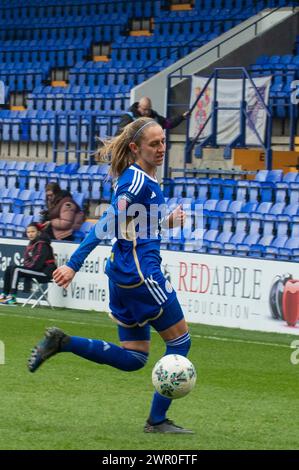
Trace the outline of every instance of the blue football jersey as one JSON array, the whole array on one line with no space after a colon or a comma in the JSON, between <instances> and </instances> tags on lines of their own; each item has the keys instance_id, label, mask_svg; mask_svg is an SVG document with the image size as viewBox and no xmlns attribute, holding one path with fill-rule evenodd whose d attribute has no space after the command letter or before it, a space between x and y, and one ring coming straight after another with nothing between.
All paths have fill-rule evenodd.
<instances>
[{"instance_id":1,"label":"blue football jersey","mask_svg":"<svg viewBox=\"0 0 299 470\"><path fill-rule=\"evenodd\" d=\"M113 245L111 255L106 265L106 272L110 280L121 286L137 286L145 282L146 278L159 270L161 260L160 256L161 220L165 217L167 209L162 191L157 180L149 176L137 164L133 164L125 170L116 182L114 194L111 206L106 213L99 221L72 256L67 265L76 271L80 269L85 258L99 242L103 238L113 239Z\"/></svg>"},{"instance_id":2,"label":"blue football jersey","mask_svg":"<svg viewBox=\"0 0 299 470\"><path fill-rule=\"evenodd\" d=\"M146 253L154 251L159 259L160 242L161 238L161 221L164 216L166 211L165 200L158 181L145 173L137 164L133 164L123 172L123 173L118 179L115 186L115 192L112 203L115 215L115 222L116 240L113 246L111 255L106 266L106 272L110 279L120 285L137 285L144 280L143 258Z\"/></svg>"}]
</instances>

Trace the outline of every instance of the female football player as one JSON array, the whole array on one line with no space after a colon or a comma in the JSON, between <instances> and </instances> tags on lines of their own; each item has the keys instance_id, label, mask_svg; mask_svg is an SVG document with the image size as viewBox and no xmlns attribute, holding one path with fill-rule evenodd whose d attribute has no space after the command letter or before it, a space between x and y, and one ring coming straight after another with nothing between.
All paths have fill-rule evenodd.
<instances>
[{"instance_id":1,"label":"female football player","mask_svg":"<svg viewBox=\"0 0 299 470\"><path fill-rule=\"evenodd\" d=\"M165 201L156 176L157 167L162 165L165 152L165 138L163 130L154 120L147 118L140 118L125 127L121 134L105 144L100 151L100 156L111 155L111 174L116 179L114 199L108 212L102 217L73 254L67 264L58 268L54 273L53 278L58 285L67 288L89 254L98 244L106 233L112 230L115 238L110 258L106 266L106 273L109 278L109 285L111 317L117 321L120 346L104 341L71 336L54 327L47 329L45 338L35 347L29 361L29 369L32 373L48 358L59 352L71 352L86 359L102 364L106 364L124 371L136 371L144 366L149 355L151 325L159 334L166 344L165 354L176 354L187 356L191 343L187 325L183 313L171 284L166 280L161 271L160 243L162 227L184 226L185 214L180 206L163 219L161 209ZM192 431L176 425L165 416L172 400L155 392L148 419L143 430L149 433L192 433Z\"/></svg>"}]
</instances>

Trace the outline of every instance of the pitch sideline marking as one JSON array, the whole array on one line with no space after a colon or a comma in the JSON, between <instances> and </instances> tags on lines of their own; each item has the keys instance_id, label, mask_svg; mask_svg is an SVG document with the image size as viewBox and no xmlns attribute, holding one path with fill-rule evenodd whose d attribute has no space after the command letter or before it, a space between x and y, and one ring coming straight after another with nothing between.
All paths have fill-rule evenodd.
<instances>
[{"instance_id":1,"label":"pitch sideline marking","mask_svg":"<svg viewBox=\"0 0 299 470\"><path fill-rule=\"evenodd\" d=\"M251 344L256 345L276 347L290 348L290 346L284 344L270 343L258 341L254 341L238 339L221 337L213 336L201 335L197 335L195 334L190 336L193 338L198 338L218 341L231 342ZM100 325L100 323L88 322L82 322L69 320L48 318L40 317L25 315L13 314L13 315L0 312L0 316L5 316L12 317L12 316L20 318L24 318L42 320L46 320L55 322L56 321L62 321L65 323L83 325L89 326L92 325ZM101 324L101 327L105 327L110 328L110 326ZM155 331L152 332L156 333Z\"/></svg>"},{"instance_id":2,"label":"pitch sideline marking","mask_svg":"<svg viewBox=\"0 0 299 470\"><path fill-rule=\"evenodd\" d=\"M231 342L242 343L260 345L264 346L279 347L284 347L289 349L291 347L288 345L274 343L270 343L258 341L243 340L241 339L229 338L213 336L197 335L191 335L192 338L197 337L195 338L209 339L218 341Z\"/></svg>"}]
</instances>

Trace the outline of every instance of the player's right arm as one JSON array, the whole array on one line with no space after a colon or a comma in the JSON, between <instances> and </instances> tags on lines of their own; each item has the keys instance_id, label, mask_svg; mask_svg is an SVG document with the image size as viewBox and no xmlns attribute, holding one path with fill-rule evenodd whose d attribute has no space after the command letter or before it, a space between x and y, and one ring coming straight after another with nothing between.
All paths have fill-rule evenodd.
<instances>
[{"instance_id":1,"label":"player's right arm","mask_svg":"<svg viewBox=\"0 0 299 470\"><path fill-rule=\"evenodd\" d=\"M66 288L72 281L77 271L79 271L84 262L87 257L99 243L102 239L113 239L116 235L116 221L115 216L127 210L130 205L139 201L142 196L146 186L143 173L138 171L132 171L128 179L122 183L118 190L113 202L106 213L102 216L73 254L68 262L54 271L53 276L54 281L60 286Z\"/></svg>"},{"instance_id":2,"label":"player's right arm","mask_svg":"<svg viewBox=\"0 0 299 470\"><path fill-rule=\"evenodd\" d=\"M56 284L61 287L67 288L73 279L76 273L74 270L66 265L63 265L56 269L53 274L53 278Z\"/></svg>"}]
</instances>

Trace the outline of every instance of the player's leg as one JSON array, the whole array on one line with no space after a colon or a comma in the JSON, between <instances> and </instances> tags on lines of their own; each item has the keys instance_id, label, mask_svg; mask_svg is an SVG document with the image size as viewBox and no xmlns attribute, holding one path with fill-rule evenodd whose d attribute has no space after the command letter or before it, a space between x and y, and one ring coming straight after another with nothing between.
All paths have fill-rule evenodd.
<instances>
[{"instance_id":1,"label":"player's leg","mask_svg":"<svg viewBox=\"0 0 299 470\"><path fill-rule=\"evenodd\" d=\"M124 371L135 371L141 368L145 365L148 355L149 341L144 338L149 338L149 325L144 327L124 328L119 326L119 330L131 330L130 335L136 334L137 341L124 341L123 345L119 346L110 342L98 339L93 339L68 335L58 328L54 327L47 329L45 337L33 350L28 363L28 367L31 372L35 372L40 365L47 359L60 352L70 352L76 355L99 364L105 364ZM119 336L124 339L129 338L123 332Z\"/></svg>"},{"instance_id":2,"label":"player's leg","mask_svg":"<svg viewBox=\"0 0 299 470\"><path fill-rule=\"evenodd\" d=\"M81 357L100 364L105 364L124 371L134 371L142 368L145 364L147 359L149 346L149 326L139 327L131 323L130 314L120 302L119 292L114 291L114 286L111 286L110 293L110 306L112 306L114 316L121 315L127 318L129 323L127 328L123 327L119 327L120 340L124 343L120 346L98 339L92 339L75 336L70 336L66 334L61 330L55 327L47 329L45 338L34 348L28 363L29 371L34 372L47 359L59 352L70 352Z\"/></svg>"},{"instance_id":3,"label":"player's leg","mask_svg":"<svg viewBox=\"0 0 299 470\"><path fill-rule=\"evenodd\" d=\"M158 319L151 322L152 325L160 335L165 342L166 346L165 355L172 354L187 356L191 345L190 337L183 313L177 298L163 309L163 313ZM176 433L191 433L193 432L176 425L171 421L167 419L166 414L171 404L172 400L159 394L158 392L155 392L153 398L149 417L144 429L147 432Z\"/></svg>"}]
</instances>

